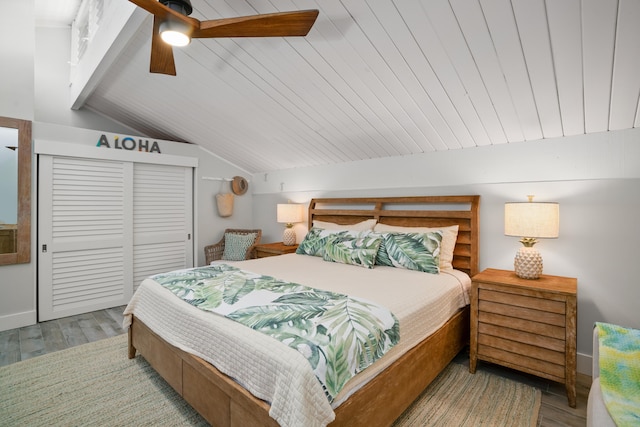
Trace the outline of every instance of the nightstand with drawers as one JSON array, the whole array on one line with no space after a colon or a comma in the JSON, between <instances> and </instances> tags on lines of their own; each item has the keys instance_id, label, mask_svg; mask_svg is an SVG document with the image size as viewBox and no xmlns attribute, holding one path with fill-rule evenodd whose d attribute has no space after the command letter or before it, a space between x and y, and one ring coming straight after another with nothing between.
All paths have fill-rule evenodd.
<instances>
[{"instance_id":1,"label":"nightstand with drawers","mask_svg":"<svg viewBox=\"0 0 640 427\"><path fill-rule=\"evenodd\" d=\"M290 253L294 253L297 249L298 245L285 245L281 242L276 242L274 243L260 244L256 246L256 257L261 258L286 254Z\"/></svg>"},{"instance_id":2,"label":"nightstand with drawers","mask_svg":"<svg viewBox=\"0 0 640 427\"><path fill-rule=\"evenodd\" d=\"M576 407L576 333L577 311L577 278L543 275L538 279L531 280L518 278L513 271L486 269L472 278L470 357L470 372L475 373L478 360L487 361L565 384L569 406Z\"/></svg>"}]
</instances>

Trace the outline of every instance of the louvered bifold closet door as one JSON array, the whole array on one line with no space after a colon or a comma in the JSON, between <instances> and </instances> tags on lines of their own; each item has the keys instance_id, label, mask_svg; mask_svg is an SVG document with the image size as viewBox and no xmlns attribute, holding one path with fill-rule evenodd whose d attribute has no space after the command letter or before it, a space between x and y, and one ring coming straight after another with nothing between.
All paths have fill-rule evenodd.
<instances>
[{"instance_id":1,"label":"louvered bifold closet door","mask_svg":"<svg viewBox=\"0 0 640 427\"><path fill-rule=\"evenodd\" d=\"M131 276L132 238L132 200L130 187L133 176L133 163L40 155L39 162L38 204L39 208L38 222L39 244L38 250L39 272L39 320L43 321L119 305L126 304L132 296Z\"/></svg>"},{"instance_id":2,"label":"louvered bifold closet door","mask_svg":"<svg viewBox=\"0 0 640 427\"><path fill-rule=\"evenodd\" d=\"M143 279L153 274L184 268L193 265L192 224L192 168L162 165L136 163L134 167L134 208L133 221L134 243L133 283L135 291Z\"/></svg>"},{"instance_id":3,"label":"louvered bifold closet door","mask_svg":"<svg viewBox=\"0 0 640 427\"><path fill-rule=\"evenodd\" d=\"M127 152L52 141L36 141L33 148L38 156L38 319L43 321L127 304L141 281L150 275L177 269L193 267L193 168L198 166L195 158L170 155L154 156L141 152Z\"/></svg>"}]
</instances>

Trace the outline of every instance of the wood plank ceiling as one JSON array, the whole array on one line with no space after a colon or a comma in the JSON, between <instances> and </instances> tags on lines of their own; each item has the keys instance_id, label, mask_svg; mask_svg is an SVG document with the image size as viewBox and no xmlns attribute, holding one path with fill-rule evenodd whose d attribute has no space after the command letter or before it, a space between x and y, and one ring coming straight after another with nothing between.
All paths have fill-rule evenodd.
<instances>
[{"instance_id":1,"label":"wood plank ceiling","mask_svg":"<svg viewBox=\"0 0 640 427\"><path fill-rule=\"evenodd\" d=\"M148 73L152 19L148 18L90 97L85 106L134 128L149 137L195 143L251 173L447 150L639 127L640 67L640 0L193 0L193 16L201 20L291 10L320 9L319 19L306 38L193 40L186 48L174 48L177 77Z\"/></svg>"}]
</instances>

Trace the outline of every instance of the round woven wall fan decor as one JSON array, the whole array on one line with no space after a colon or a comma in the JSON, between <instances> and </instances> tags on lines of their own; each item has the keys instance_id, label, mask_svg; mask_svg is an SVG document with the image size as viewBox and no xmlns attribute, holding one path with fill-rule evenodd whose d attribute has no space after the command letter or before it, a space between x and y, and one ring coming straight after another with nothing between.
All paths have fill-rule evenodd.
<instances>
[{"instance_id":1,"label":"round woven wall fan decor","mask_svg":"<svg viewBox=\"0 0 640 427\"><path fill-rule=\"evenodd\" d=\"M231 186L232 188L232 192L236 195L241 195L245 194L248 189L249 186L248 181L244 178L240 176L235 176L232 181Z\"/></svg>"}]
</instances>

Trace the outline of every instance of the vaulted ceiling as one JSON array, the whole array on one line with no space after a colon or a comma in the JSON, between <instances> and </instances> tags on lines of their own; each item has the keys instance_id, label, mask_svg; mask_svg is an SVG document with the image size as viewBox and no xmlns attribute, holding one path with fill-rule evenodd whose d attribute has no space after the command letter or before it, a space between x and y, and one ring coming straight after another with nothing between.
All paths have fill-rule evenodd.
<instances>
[{"instance_id":1,"label":"vaulted ceiling","mask_svg":"<svg viewBox=\"0 0 640 427\"><path fill-rule=\"evenodd\" d=\"M187 48L174 48L177 76L150 74L149 63L152 17L148 16L88 99L85 106L133 128L150 137L196 143L249 172L258 172L456 149L638 127L640 123L640 0L192 0L194 17L201 20L294 10L319 9L320 15L307 37L228 39L194 39Z\"/></svg>"}]
</instances>

